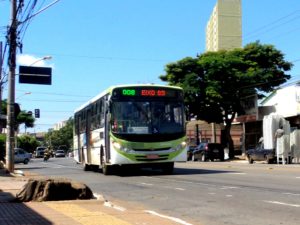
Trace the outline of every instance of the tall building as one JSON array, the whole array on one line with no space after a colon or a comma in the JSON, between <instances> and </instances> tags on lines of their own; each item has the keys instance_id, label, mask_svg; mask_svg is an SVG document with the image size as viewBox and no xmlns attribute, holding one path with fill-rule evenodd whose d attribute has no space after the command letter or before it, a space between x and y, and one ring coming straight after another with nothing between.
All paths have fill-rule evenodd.
<instances>
[{"instance_id":1,"label":"tall building","mask_svg":"<svg viewBox=\"0 0 300 225\"><path fill-rule=\"evenodd\" d=\"M236 48L242 48L242 24L241 17L242 19L241 4L241 0L218 0L214 8L206 27L206 51L216 51L224 49L224 50L228 50Z\"/></svg>"}]
</instances>

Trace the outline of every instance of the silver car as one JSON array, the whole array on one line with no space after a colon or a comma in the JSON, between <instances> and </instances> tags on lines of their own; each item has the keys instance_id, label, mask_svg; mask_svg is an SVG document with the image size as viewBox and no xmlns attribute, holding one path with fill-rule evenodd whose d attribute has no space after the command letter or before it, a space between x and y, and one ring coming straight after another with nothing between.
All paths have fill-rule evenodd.
<instances>
[{"instance_id":1,"label":"silver car","mask_svg":"<svg viewBox=\"0 0 300 225\"><path fill-rule=\"evenodd\" d=\"M15 148L14 151L14 162L17 163L21 163L28 164L28 163L30 160L32 156L32 154L27 152L24 150L20 148Z\"/></svg>"},{"instance_id":2,"label":"silver car","mask_svg":"<svg viewBox=\"0 0 300 225\"><path fill-rule=\"evenodd\" d=\"M64 150L56 150L55 155L55 157L65 157L65 153Z\"/></svg>"}]
</instances>

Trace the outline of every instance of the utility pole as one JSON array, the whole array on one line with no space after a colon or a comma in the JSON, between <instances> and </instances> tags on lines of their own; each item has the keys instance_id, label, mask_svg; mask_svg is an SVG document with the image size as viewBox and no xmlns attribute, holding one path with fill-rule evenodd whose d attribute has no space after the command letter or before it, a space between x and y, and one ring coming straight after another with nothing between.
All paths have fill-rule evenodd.
<instances>
[{"instance_id":1,"label":"utility pole","mask_svg":"<svg viewBox=\"0 0 300 225\"><path fill-rule=\"evenodd\" d=\"M15 119L14 113L15 95L15 79L16 59L17 37L17 25L16 4L16 0L11 0L11 24L8 35L10 48L9 49L9 54L8 63L9 67L8 82L8 89L7 112L7 128L6 151L6 168L8 172L14 172L14 139L15 135L14 131Z\"/></svg>"},{"instance_id":2,"label":"utility pole","mask_svg":"<svg viewBox=\"0 0 300 225\"><path fill-rule=\"evenodd\" d=\"M2 79L2 73L3 63L3 59L2 54L3 56L3 52L2 48L3 50L2 42L0 42L0 133L2 133L2 127L3 129L2 124L2 84L3 86Z\"/></svg>"}]
</instances>

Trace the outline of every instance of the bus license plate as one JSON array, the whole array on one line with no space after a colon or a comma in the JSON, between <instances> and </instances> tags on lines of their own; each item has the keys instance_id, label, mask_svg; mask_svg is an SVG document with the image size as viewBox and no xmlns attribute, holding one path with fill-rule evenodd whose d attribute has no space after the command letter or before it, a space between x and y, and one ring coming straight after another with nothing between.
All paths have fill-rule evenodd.
<instances>
[{"instance_id":1,"label":"bus license plate","mask_svg":"<svg viewBox=\"0 0 300 225\"><path fill-rule=\"evenodd\" d=\"M150 154L146 156L148 160L149 159L158 159L159 157L159 155L155 154Z\"/></svg>"}]
</instances>

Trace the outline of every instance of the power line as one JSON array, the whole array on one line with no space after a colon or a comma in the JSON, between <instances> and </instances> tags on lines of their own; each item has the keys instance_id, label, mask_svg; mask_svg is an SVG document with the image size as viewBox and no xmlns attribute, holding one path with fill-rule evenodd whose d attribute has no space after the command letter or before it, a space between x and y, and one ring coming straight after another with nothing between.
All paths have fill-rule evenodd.
<instances>
[{"instance_id":1,"label":"power line","mask_svg":"<svg viewBox=\"0 0 300 225\"><path fill-rule=\"evenodd\" d=\"M245 35L244 39L249 39L251 37L260 33L265 33L278 27L288 23L297 19L300 17L300 15L285 22L278 25L275 25L279 22L295 14L298 14L300 11L300 10L297 10L284 16L258 28L253 31L252 31L248 34ZM269 27L272 27L268 29L265 29Z\"/></svg>"},{"instance_id":2,"label":"power line","mask_svg":"<svg viewBox=\"0 0 300 225\"><path fill-rule=\"evenodd\" d=\"M43 92L37 92L29 91L33 94L41 94L45 95L62 96L77 97L87 98L91 98L93 96L79 95L69 94L59 93ZM19 92L30 92L27 90L16 90Z\"/></svg>"},{"instance_id":3,"label":"power line","mask_svg":"<svg viewBox=\"0 0 300 225\"><path fill-rule=\"evenodd\" d=\"M26 102L24 101L29 102L50 102L61 103L65 103L69 102L72 103L79 102L77 103L81 103L84 101L74 100L57 100L41 99L33 99L35 100L31 99L29 100L23 99L22 98L22 102Z\"/></svg>"},{"instance_id":4,"label":"power line","mask_svg":"<svg viewBox=\"0 0 300 225\"><path fill-rule=\"evenodd\" d=\"M81 55L69 54L51 53L46 53L47 54L54 55L52 56L69 57L78 58L95 59L113 60L130 61L146 61L159 62L163 62L170 61L170 59L151 59L143 58L145 59L138 58L134 58L120 57L102 56L93 56ZM33 54L38 54L42 55L45 54L45 53L41 53L33 52Z\"/></svg>"}]
</instances>

